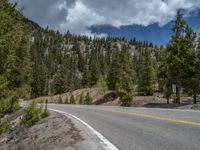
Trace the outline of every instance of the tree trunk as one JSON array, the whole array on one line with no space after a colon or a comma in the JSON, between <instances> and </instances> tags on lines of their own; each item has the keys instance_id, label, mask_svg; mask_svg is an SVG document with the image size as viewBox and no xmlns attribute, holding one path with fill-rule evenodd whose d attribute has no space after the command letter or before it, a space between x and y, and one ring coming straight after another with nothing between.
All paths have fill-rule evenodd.
<instances>
[{"instance_id":1,"label":"tree trunk","mask_svg":"<svg viewBox=\"0 0 200 150\"><path fill-rule=\"evenodd\" d=\"M176 95L175 102L176 104L180 104L180 89L177 85Z\"/></svg>"},{"instance_id":2,"label":"tree trunk","mask_svg":"<svg viewBox=\"0 0 200 150\"><path fill-rule=\"evenodd\" d=\"M197 102L197 99L196 90L194 88L193 94L194 104L198 103Z\"/></svg>"},{"instance_id":3,"label":"tree trunk","mask_svg":"<svg viewBox=\"0 0 200 150\"><path fill-rule=\"evenodd\" d=\"M167 98L167 104L169 104L169 98Z\"/></svg>"},{"instance_id":4,"label":"tree trunk","mask_svg":"<svg viewBox=\"0 0 200 150\"><path fill-rule=\"evenodd\" d=\"M48 100L46 100L45 103L45 113L47 110L47 106Z\"/></svg>"}]
</instances>

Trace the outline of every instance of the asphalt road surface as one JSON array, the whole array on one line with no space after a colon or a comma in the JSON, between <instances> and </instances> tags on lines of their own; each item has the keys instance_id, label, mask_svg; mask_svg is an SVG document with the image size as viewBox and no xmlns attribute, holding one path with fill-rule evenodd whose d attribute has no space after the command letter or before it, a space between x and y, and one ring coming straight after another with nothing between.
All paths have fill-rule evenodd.
<instances>
[{"instance_id":1,"label":"asphalt road surface","mask_svg":"<svg viewBox=\"0 0 200 150\"><path fill-rule=\"evenodd\" d=\"M81 119L87 123L109 140L111 143L121 150L200 150L200 112L191 111L162 109L142 108L126 108L110 106L88 106L62 105L52 104L47 107L54 109L66 112L75 116Z\"/></svg>"}]
</instances>

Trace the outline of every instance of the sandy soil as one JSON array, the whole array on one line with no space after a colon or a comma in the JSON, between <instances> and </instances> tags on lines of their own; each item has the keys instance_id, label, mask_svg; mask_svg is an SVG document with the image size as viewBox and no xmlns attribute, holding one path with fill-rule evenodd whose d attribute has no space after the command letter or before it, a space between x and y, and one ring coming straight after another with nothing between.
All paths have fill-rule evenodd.
<instances>
[{"instance_id":1,"label":"sandy soil","mask_svg":"<svg viewBox=\"0 0 200 150\"><path fill-rule=\"evenodd\" d=\"M32 127L28 129L20 127L18 130L11 132L12 133L1 138L0 147L1 150L65 150L76 149L76 144L84 140L81 136L79 131L74 125L71 120L71 119L67 118L67 117L57 113L51 112L51 115L47 118L40 121L35 125Z\"/></svg>"}]
</instances>

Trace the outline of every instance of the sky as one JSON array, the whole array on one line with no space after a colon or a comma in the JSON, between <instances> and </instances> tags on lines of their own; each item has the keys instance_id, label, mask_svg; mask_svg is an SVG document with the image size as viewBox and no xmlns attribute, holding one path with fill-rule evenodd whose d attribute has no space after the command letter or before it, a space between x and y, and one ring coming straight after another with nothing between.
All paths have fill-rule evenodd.
<instances>
[{"instance_id":1,"label":"sky","mask_svg":"<svg viewBox=\"0 0 200 150\"><path fill-rule=\"evenodd\" d=\"M163 44L167 42L168 35L164 39L164 34L170 34L171 21L173 20L176 14L177 10L183 10L185 13L187 18L193 18L192 21L195 27L200 21L199 9L200 11L200 0L9 0L12 2L18 2L18 9L24 7L23 14L28 18L34 21L43 27L47 26L51 29L58 30L63 33L69 30L72 33L80 35L99 36L124 36L128 39L131 37L135 37L141 40L149 40L158 44ZM155 40L151 39L154 37L149 36L150 32L153 34L155 33L157 34ZM155 41L159 39L161 42ZM159 37L161 33L162 37ZM132 33L133 35L129 34Z\"/></svg>"}]
</instances>

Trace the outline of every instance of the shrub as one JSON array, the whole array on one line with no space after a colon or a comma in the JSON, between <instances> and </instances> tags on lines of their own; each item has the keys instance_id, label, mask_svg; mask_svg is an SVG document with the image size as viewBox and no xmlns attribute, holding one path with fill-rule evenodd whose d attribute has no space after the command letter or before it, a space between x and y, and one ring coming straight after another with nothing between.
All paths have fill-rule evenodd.
<instances>
[{"instance_id":1,"label":"shrub","mask_svg":"<svg viewBox=\"0 0 200 150\"><path fill-rule=\"evenodd\" d=\"M99 79L97 81L96 87L100 88L104 90L104 92L108 90L108 88L106 80L107 80L106 77L107 76L100 75Z\"/></svg>"},{"instance_id":2,"label":"shrub","mask_svg":"<svg viewBox=\"0 0 200 150\"><path fill-rule=\"evenodd\" d=\"M4 131L3 130L3 126L0 118L0 136Z\"/></svg>"},{"instance_id":3,"label":"shrub","mask_svg":"<svg viewBox=\"0 0 200 150\"><path fill-rule=\"evenodd\" d=\"M45 109L41 114L41 118L45 118L49 116L50 115L49 111L45 111Z\"/></svg>"},{"instance_id":4,"label":"shrub","mask_svg":"<svg viewBox=\"0 0 200 150\"><path fill-rule=\"evenodd\" d=\"M60 95L58 98L58 104L62 104L63 102L62 101L62 97Z\"/></svg>"},{"instance_id":5,"label":"shrub","mask_svg":"<svg viewBox=\"0 0 200 150\"><path fill-rule=\"evenodd\" d=\"M47 105L48 101L46 99L45 104L45 108L43 112L41 114L41 118L45 118L49 116L50 115L48 110L47 109Z\"/></svg>"},{"instance_id":6,"label":"shrub","mask_svg":"<svg viewBox=\"0 0 200 150\"><path fill-rule=\"evenodd\" d=\"M43 104L44 102L44 100L42 99L38 101L38 103Z\"/></svg>"},{"instance_id":7,"label":"shrub","mask_svg":"<svg viewBox=\"0 0 200 150\"><path fill-rule=\"evenodd\" d=\"M75 99L73 95L71 95L70 100L70 104L75 104Z\"/></svg>"},{"instance_id":8,"label":"shrub","mask_svg":"<svg viewBox=\"0 0 200 150\"><path fill-rule=\"evenodd\" d=\"M64 104L68 104L69 103L68 100L68 96L67 94L65 99Z\"/></svg>"},{"instance_id":9,"label":"shrub","mask_svg":"<svg viewBox=\"0 0 200 150\"><path fill-rule=\"evenodd\" d=\"M79 100L79 104L83 104L84 100L84 94L82 92Z\"/></svg>"},{"instance_id":10,"label":"shrub","mask_svg":"<svg viewBox=\"0 0 200 150\"><path fill-rule=\"evenodd\" d=\"M38 121L39 121L39 118L40 110L41 109L37 108L37 104L33 101L33 103L32 101L26 109L25 108L25 113L22 119L22 122L21 123L27 127L29 127L33 125Z\"/></svg>"},{"instance_id":11,"label":"shrub","mask_svg":"<svg viewBox=\"0 0 200 150\"><path fill-rule=\"evenodd\" d=\"M119 96L121 102L121 106L128 107L130 107L132 102L133 96L134 96L132 91L130 90L125 89L123 88L119 85L116 86L116 91L115 91L117 96Z\"/></svg>"},{"instance_id":12,"label":"shrub","mask_svg":"<svg viewBox=\"0 0 200 150\"><path fill-rule=\"evenodd\" d=\"M0 100L0 136L2 133L9 132L11 130L11 126L10 121L9 119L4 119L3 122L1 118L3 118L5 114L9 114L14 112L19 109L19 105L17 99L17 97L13 96L6 99L2 100Z\"/></svg>"},{"instance_id":13,"label":"shrub","mask_svg":"<svg viewBox=\"0 0 200 150\"><path fill-rule=\"evenodd\" d=\"M92 99L88 91L87 93L84 100L84 104L89 105L93 104L92 103Z\"/></svg>"},{"instance_id":14,"label":"shrub","mask_svg":"<svg viewBox=\"0 0 200 150\"><path fill-rule=\"evenodd\" d=\"M17 98L18 97L13 96L8 98L4 100L1 100L0 103L0 112L1 116L5 116L3 115L11 113L17 110L18 108L19 110L19 104Z\"/></svg>"},{"instance_id":15,"label":"shrub","mask_svg":"<svg viewBox=\"0 0 200 150\"><path fill-rule=\"evenodd\" d=\"M15 95L18 97L25 99L30 99L31 97L32 90L30 86L26 84L23 85L15 91Z\"/></svg>"},{"instance_id":16,"label":"shrub","mask_svg":"<svg viewBox=\"0 0 200 150\"><path fill-rule=\"evenodd\" d=\"M0 135L4 133L12 131L11 130L11 124L10 120L5 120L3 123L0 118Z\"/></svg>"}]
</instances>

